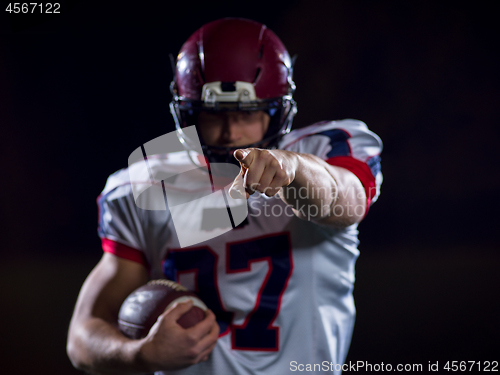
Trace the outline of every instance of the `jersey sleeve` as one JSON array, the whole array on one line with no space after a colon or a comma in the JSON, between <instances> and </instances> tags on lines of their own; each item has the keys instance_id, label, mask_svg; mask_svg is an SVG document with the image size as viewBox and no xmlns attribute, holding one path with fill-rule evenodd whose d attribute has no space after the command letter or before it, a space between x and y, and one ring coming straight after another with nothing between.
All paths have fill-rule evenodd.
<instances>
[{"instance_id":1,"label":"jersey sleeve","mask_svg":"<svg viewBox=\"0 0 500 375\"><path fill-rule=\"evenodd\" d=\"M109 187L116 179L116 175L111 175L105 188L97 199L98 211L98 234L101 239L103 251L110 253L122 258L137 262L148 268L148 261L145 254L144 232L141 225L140 212L135 204L130 185L120 185L113 187Z\"/></svg>"},{"instance_id":2,"label":"jersey sleeve","mask_svg":"<svg viewBox=\"0 0 500 375\"><path fill-rule=\"evenodd\" d=\"M376 201L380 193L380 188L382 181L382 176L380 162L380 154L382 150L382 141L375 133L371 132L364 122L348 119L339 121L318 123L292 132L282 140L281 148L296 152L313 154L321 158L331 165L342 167L354 173L362 183L366 194L368 207Z\"/></svg>"}]
</instances>

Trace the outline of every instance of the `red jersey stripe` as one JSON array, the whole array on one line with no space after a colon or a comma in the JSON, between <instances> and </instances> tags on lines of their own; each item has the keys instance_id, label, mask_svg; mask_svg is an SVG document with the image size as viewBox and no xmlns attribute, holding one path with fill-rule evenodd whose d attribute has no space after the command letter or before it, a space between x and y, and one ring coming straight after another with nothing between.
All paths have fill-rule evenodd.
<instances>
[{"instance_id":1,"label":"red jersey stripe","mask_svg":"<svg viewBox=\"0 0 500 375\"><path fill-rule=\"evenodd\" d=\"M371 201L376 194L376 183L375 178L367 164L361 161L349 156L337 156L329 158L325 161L331 165L338 166L344 168L350 171L356 175L361 182L365 190L366 195L367 199L367 212L371 202Z\"/></svg>"},{"instance_id":2,"label":"red jersey stripe","mask_svg":"<svg viewBox=\"0 0 500 375\"><path fill-rule=\"evenodd\" d=\"M110 253L119 257L139 263L146 267L149 267L148 263L144 255L141 251L136 249L112 240L106 238L102 238L102 247L104 252Z\"/></svg>"}]
</instances>

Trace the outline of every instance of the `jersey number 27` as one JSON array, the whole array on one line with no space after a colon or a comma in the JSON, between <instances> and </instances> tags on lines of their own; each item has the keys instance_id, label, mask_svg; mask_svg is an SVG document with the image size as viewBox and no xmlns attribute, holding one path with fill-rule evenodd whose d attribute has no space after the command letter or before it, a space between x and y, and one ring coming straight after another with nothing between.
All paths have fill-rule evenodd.
<instances>
[{"instance_id":1,"label":"jersey number 27","mask_svg":"<svg viewBox=\"0 0 500 375\"><path fill-rule=\"evenodd\" d=\"M226 273L230 274L246 272L251 272L251 263L264 261L268 262L268 271L257 294L253 310L247 315L242 325L233 324L233 313L224 309L221 301L217 277L219 255L208 246L178 249L170 249L164 263L164 272L166 277L178 281L178 273L194 272L195 276L196 290L200 297L215 314L220 328L221 336L231 332L232 345L233 349L261 351L279 351L279 327L273 327L273 323L279 312L282 297L293 269L293 264L289 233L284 232L236 242L227 243L226 249Z\"/></svg>"}]
</instances>

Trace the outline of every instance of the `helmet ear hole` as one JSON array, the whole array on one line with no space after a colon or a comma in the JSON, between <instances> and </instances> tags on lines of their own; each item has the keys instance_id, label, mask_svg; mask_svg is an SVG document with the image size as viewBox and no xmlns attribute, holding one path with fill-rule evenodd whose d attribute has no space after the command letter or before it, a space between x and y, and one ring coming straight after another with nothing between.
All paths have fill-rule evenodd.
<instances>
[{"instance_id":1,"label":"helmet ear hole","mask_svg":"<svg viewBox=\"0 0 500 375\"><path fill-rule=\"evenodd\" d=\"M196 69L196 71L199 77L199 82L203 85L204 82L205 84L205 79L204 75L203 70L198 67L198 69Z\"/></svg>"},{"instance_id":2,"label":"helmet ear hole","mask_svg":"<svg viewBox=\"0 0 500 375\"><path fill-rule=\"evenodd\" d=\"M261 70L261 69L259 66L256 71L255 78L254 77L253 83L257 83L256 82L259 77Z\"/></svg>"},{"instance_id":3,"label":"helmet ear hole","mask_svg":"<svg viewBox=\"0 0 500 375\"><path fill-rule=\"evenodd\" d=\"M265 45L261 44L259 52L258 59L261 59L263 55L263 52L264 46Z\"/></svg>"}]
</instances>

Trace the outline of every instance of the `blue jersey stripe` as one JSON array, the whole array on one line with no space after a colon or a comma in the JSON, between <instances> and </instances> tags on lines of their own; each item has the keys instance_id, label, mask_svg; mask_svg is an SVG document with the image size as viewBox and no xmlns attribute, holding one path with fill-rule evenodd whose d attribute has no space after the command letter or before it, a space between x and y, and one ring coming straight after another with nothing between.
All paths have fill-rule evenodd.
<instances>
[{"instance_id":1,"label":"blue jersey stripe","mask_svg":"<svg viewBox=\"0 0 500 375\"><path fill-rule=\"evenodd\" d=\"M381 166L380 161L381 163L381 157L378 155L376 155L369 159L368 159L366 163L370 169L373 175L373 176L377 176L377 174L381 172Z\"/></svg>"},{"instance_id":2,"label":"blue jersey stripe","mask_svg":"<svg viewBox=\"0 0 500 375\"><path fill-rule=\"evenodd\" d=\"M351 152L350 147L347 141L350 137L348 133L340 129L333 129L312 135L323 135L329 137L330 141L331 149L326 156L329 158L337 156L351 156Z\"/></svg>"}]
</instances>

